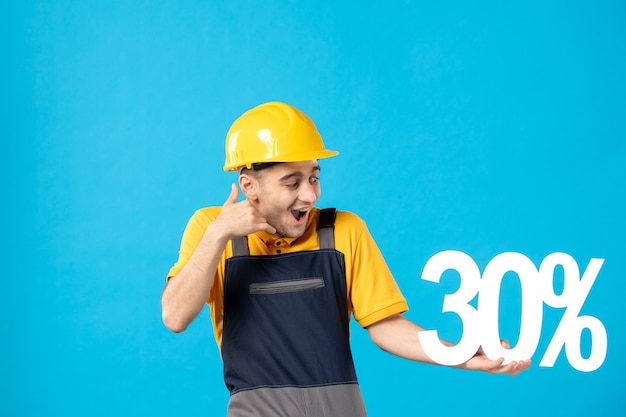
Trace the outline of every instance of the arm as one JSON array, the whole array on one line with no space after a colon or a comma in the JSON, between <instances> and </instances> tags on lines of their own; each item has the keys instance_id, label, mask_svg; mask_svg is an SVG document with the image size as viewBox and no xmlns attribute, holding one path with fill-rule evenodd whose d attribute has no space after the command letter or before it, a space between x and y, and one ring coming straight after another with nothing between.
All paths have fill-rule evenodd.
<instances>
[{"instance_id":1,"label":"arm","mask_svg":"<svg viewBox=\"0 0 626 417\"><path fill-rule=\"evenodd\" d=\"M201 240L189 260L178 274L170 279L163 292L161 300L162 310L162 319L165 325L174 332L183 332L201 311L209 296L221 256L228 241L235 237L247 235L263 229L269 233L275 233L275 229L262 218L252 204L247 200L237 203L238 189L234 184L230 195L223 206L219 216L207 227Z\"/></svg>"},{"instance_id":2,"label":"arm","mask_svg":"<svg viewBox=\"0 0 626 417\"><path fill-rule=\"evenodd\" d=\"M366 328L373 342L383 350L401 357L412 360L426 363L435 364L426 354L422 348L417 334L424 329L398 314L373 324ZM479 350L476 355L466 362L458 366L460 369L473 370L478 370L490 373L516 375L530 366L530 360L516 361L503 365L503 357L496 360L490 360Z\"/></svg>"}]
</instances>

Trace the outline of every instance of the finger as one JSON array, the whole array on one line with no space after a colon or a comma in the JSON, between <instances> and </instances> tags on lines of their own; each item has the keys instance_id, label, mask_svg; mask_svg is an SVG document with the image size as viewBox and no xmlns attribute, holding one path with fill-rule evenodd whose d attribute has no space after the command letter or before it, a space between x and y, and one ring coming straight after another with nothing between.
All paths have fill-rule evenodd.
<instances>
[{"instance_id":1,"label":"finger","mask_svg":"<svg viewBox=\"0 0 626 417\"><path fill-rule=\"evenodd\" d=\"M516 376L521 372L529 368L529 361L515 361L512 366L506 369L503 369L503 373L505 373L511 376Z\"/></svg>"},{"instance_id":2,"label":"finger","mask_svg":"<svg viewBox=\"0 0 626 417\"><path fill-rule=\"evenodd\" d=\"M520 372L522 370L525 370L529 368L531 364L531 360L527 359L529 360L523 360L519 361L519 365L517 366L520 368Z\"/></svg>"},{"instance_id":3,"label":"finger","mask_svg":"<svg viewBox=\"0 0 626 417\"><path fill-rule=\"evenodd\" d=\"M501 340L501 346L505 348L506 349L510 349L510 342L509 344L508 340Z\"/></svg>"},{"instance_id":4,"label":"finger","mask_svg":"<svg viewBox=\"0 0 626 417\"><path fill-rule=\"evenodd\" d=\"M518 373L520 371L515 371L518 366L517 361L513 361L506 364L504 364L501 362L497 364L494 363L492 368L491 369L491 373L498 374L503 374L514 375Z\"/></svg>"},{"instance_id":5,"label":"finger","mask_svg":"<svg viewBox=\"0 0 626 417\"><path fill-rule=\"evenodd\" d=\"M237 202L239 194L239 190L236 184L232 183L234 184L231 184L231 192L224 204L225 205L235 204Z\"/></svg>"},{"instance_id":6,"label":"finger","mask_svg":"<svg viewBox=\"0 0 626 417\"><path fill-rule=\"evenodd\" d=\"M256 208L248 201L250 200L246 200L241 203L248 206L249 212L252 216L250 219L252 224L254 225L254 230L251 232L253 233L257 231L264 231L270 234L276 234L276 229L268 223L266 218L262 216Z\"/></svg>"}]
</instances>

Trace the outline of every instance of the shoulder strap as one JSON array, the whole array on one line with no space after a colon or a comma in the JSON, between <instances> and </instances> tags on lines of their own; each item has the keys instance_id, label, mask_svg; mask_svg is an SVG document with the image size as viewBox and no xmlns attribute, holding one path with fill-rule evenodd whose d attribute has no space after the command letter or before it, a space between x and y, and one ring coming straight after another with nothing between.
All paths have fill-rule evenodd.
<instances>
[{"instance_id":1,"label":"shoulder strap","mask_svg":"<svg viewBox=\"0 0 626 417\"><path fill-rule=\"evenodd\" d=\"M335 249L334 240L334 224L336 216L336 209L334 208L321 209L318 224L318 237L319 241L320 249Z\"/></svg>"},{"instance_id":2,"label":"shoulder strap","mask_svg":"<svg viewBox=\"0 0 626 417\"><path fill-rule=\"evenodd\" d=\"M249 255L249 250L248 245L247 236L242 236L244 237L239 237L232 239L232 242L233 256L245 256Z\"/></svg>"}]
</instances>

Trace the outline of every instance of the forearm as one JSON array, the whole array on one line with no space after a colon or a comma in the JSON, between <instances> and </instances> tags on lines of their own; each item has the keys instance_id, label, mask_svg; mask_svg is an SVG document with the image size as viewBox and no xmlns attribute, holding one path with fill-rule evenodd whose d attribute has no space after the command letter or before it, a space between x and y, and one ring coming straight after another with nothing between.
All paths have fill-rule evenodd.
<instances>
[{"instance_id":1,"label":"forearm","mask_svg":"<svg viewBox=\"0 0 626 417\"><path fill-rule=\"evenodd\" d=\"M385 351L406 359L434 364L435 362L428 357L421 346L418 335L424 329L400 315L395 315L372 325L367 328L368 333L375 344Z\"/></svg>"},{"instance_id":2,"label":"forearm","mask_svg":"<svg viewBox=\"0 0 626 417\"><path fill-rule=\"evenodd\" d=\"M209 296L219 261L228 239L212 231L210 225L191 257L179 273L170 279L163 292L161 300L163 323L171 330L175 332L183 332L201 311Z\"/></svg>"},{"instance_id":3,"label":"forearm","mask_svg":"<svg viewBox=\"0 0 626 417\"><path fill-rule=\"evenodd\" d=\"M380 348L388 352L404 358L425 363L436 364L433 360L428 357L422 348L418 334L424 329L399 315L397 315L381 321L367 328L371 338ZM504 365L504 358L490 359L485 356L480 348L474 356L465 362L456 366L460 369L482 371L495 374L507 374L513 376L530 367L530 360L512 361ZM508 342L503 342L503 346L508 349ZM441 341L441 343L451 346L449 342Z\"/></svg>"}]
</instances>

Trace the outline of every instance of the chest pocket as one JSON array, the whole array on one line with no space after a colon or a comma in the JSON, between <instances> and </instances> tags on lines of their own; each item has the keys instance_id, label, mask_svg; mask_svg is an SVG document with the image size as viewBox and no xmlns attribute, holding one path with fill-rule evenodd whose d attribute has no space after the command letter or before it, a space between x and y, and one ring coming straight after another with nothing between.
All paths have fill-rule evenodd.
<instances>
[{"instance_id":1,"label":"chest pocket","mask_svg":"<svg viewBox=\"0 0 626 417\"><path fill-rule=\"evenodd\" d=\"M291 280L287 280L271 282L251 283L249 287L249 294L275 294L304 291L321 288L325 286L323 278L319 277L309 278Z\"/></svg>"}]
</instances>

